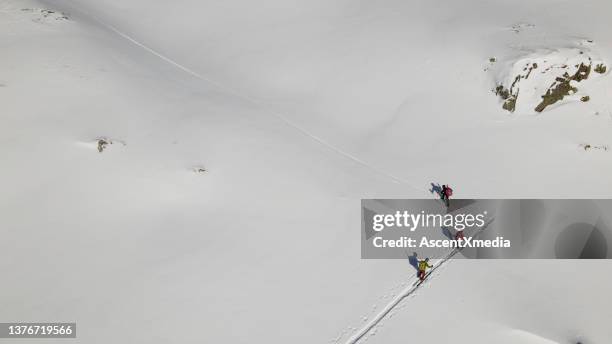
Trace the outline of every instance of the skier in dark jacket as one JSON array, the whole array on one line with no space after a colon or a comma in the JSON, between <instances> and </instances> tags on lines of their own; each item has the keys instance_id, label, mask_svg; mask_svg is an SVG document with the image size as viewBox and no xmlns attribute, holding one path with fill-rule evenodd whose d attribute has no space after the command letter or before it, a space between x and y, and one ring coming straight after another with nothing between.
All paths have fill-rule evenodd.
<instances>
[{"instance_id":1,"label":"skier in dark jacket","mask_svg":"<svg viewBox=\"0 0 612 344\"><path fill-rule=\"evenodd\" d=\"M442 190L440 194L441 198L445 203L448 208L449 206L449 197L453 195L452 194L453 190L447 185L443 185L442 188Z\"/></svg>"},{"instance_id":2,"label":"skier in dark jacket","mask_svg":"<svg viewBox=\"0 0 612 344\"><path fill-rule=\"evenodd\" d=\"M455 236L455 240L465 240L463 230L458 230Z\"/></svg>"}]
</instances>

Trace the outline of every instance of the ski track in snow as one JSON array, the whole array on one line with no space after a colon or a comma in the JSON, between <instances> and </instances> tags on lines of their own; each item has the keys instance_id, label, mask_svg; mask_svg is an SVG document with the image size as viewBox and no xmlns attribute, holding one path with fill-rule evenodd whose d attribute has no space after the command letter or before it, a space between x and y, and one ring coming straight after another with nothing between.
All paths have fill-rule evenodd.
<instances>
[{"instance_id":1,"label":"ski track in snow","mask_svg":"<svg viewBox=\"0 0 612 344\"><path fill-rule=\"evenodd\" d=\"M433 277L433 273L440 267L444 265L447 261L460 251L455 249L454 249L437 264L432 268L428 274L428 278L423 281L417 281L417 284L411 283L396 296L374 317L366 324L362 327L351 337L344 344L356 344L378 325L386 316L398 306L402 300L412 295L418 290L420 286Z\"/></svg>"},{"instance_id":2,"label":"ski track in snow","mask_svg":"<svg viewBox=\"0 0 612 344\"><path fill-rule=\"evenodd\" d=\"M261 108L267 108L264 104L248 96L241 94L234 90L199 73L181 64L151 48L118 29L112 25L105 22L95 16L80 9L75 10L88 17L119 36L133 44L184 72L196 78L204 81L214 86L219 89L237 97ZM427 275L429 278L423 281L417 281L416 284L408 282L408 286L405 288L396 296L375 316L366 324L360 328L353 328L357 332L345 342L348 344L356 344L378 325L390 312L396 308L401 301L415 293L421 285L433 277L433 273L444 264L459 251L455 249L442 259L440 263L436 264ZM408 181L393 175L371 165L357 157L331 144L318 136L311 133L306 130L279 113L271 112L271 114L279 119L287 125L332 151L376 173L384 176L396 183L400 183L420 192L427 194L424 190L412 186Z\"/></svg>"},{"instance_id":3,"label":"ski track in snow","mask_svg":"<svg viewBox=\"0 0 612 344\"><path fill-rule=\"evenodd\" d=\"M204 81L238 98L246 101L260 108L266 109L265 104L248 96L244 95L189 68L181 64L144 44L110 24L87 12L73 6L73 9L96 22L119 36L144 50L190 75L196 78ZM422 193L426 195L425 191L412 185L406 180L391 174L371 165L359 158L335 146L318 136L311 133L293 122L281 114L274 112L269 112L274 116L278 118L288 126L296 130L334 152L374 172L390 179L395 183L402 184Z\"/></svg>"},{"instance_id":4,"label":"ski track in snow","mask_svg":"<svg viewBox=\"0 0 612 344\"><path fill-rule=\"evenodd\" d=\"M431 269L426 276L425 280L414 283L406 282L410 284L405 288L386 305L379 313L363 326L357 330L358 331L346 341L345 344L356 344L367 335L370 331L374 330L376 326L380 324L383 319L401 303L401 301L414 294L419 288L423 284L433 277L433 273L451 259L455 255L461 251L455 248L442 258L440 262ZM484 226L473 235L473 238L476 238L493 222L494 218L488 221Z\"/></svg>"}]
</instances>

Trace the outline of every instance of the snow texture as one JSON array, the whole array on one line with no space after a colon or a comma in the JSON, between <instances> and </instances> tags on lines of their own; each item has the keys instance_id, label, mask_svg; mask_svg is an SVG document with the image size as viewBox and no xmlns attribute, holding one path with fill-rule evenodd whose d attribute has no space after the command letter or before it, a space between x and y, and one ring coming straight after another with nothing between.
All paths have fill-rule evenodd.
<instances>
[{"instance_id":1,"label":"snow texture","mask_svg":"<svg viewBox=\"0 0 612 344\"><path fill-rule=\"evenodd\" d=\"M0 207L2 292L0 298L0 322L77 321L79 343L346 343L413 280L415 272L408 261L359 259L360 198L428 198L430 182L449 183L457 198L608 198L612 193L612 153L606 149L612 141L611 80L607 74L593 71L598 63L608 66L611 60L610 1L490 0L443 1L203 0L152 1L138 0L1 0L0 5L0 67L1 137ZM608 297L612 282L607 261L492 261L449 261L420 289L406 298L359 340L370 343L607 343L611 337L612 298ZM533 109L560 72L555 66L566 63L568 74L591 57L593 68L587 80L569 82L578 90L538 113ZM525 66L538 64L531 77L522 79L514 113L504 110L496 86L508 87Z\"/></svg>"}]
</instances>

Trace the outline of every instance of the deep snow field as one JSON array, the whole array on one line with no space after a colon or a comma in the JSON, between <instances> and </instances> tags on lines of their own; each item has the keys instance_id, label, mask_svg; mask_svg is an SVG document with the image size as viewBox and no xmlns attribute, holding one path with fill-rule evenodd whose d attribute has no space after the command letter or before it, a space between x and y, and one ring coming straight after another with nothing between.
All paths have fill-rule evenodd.
<instances>
[{"instance_id":1,"label":"deep snow field","mask_svg":"<svg viewBox=\"0 0 612 344\"><path fill-rule=\"evenodd\" d=\"M404 260L364 260L360 258L360 198L431 198L430 182L451 183L458 198L609 198L612 194L612 78L612 3L608 1L515 0L509 1L475 0L453 1L194 0L158 1L132 0L0 0L0 115L1 265L0 322L77 322L77 343L346 343L415 276L413 268ZM359 341L370 343L571 343L596 344L612 342L612 263L606 261L456 260L442 266L416 294L406 299ZM551 95L542 111L536 111L547 91Z\"/></svg>"}]
</instances>

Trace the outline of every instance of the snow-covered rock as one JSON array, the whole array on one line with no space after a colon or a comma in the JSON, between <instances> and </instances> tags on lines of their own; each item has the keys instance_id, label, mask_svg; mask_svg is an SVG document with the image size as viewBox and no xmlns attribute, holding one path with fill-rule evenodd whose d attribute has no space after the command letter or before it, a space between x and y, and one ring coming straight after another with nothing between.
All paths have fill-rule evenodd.
<instances>
[{"instance_id":1,"label":"snow-covered rock","mask_svg":"<svg viewBox=\"0 0 612 344\"><path fill-rule=\"evenodd\" d=\"M528 113L539 113L550 107L564 104L570 101L588 101L590 98L584 89L588 89L589 80L607 73L607 65L593 50L593 43L587 40L584 45L579 47L541 50L530 53L514 61L496 61L490 71L497 74L495 93L502 99L504 109L511 112Z\"/></svg>"}]
</instances>

